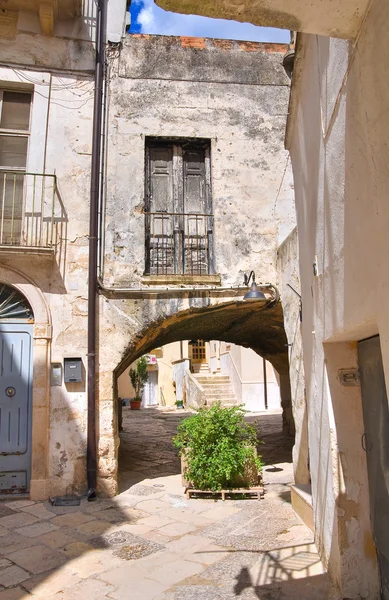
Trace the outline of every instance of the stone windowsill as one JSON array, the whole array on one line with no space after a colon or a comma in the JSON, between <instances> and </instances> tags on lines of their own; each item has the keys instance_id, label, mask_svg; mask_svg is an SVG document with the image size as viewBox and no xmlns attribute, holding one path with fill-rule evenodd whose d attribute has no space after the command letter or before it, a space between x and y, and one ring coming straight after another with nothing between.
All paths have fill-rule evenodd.
<instances>
[{"instance_id":1,"label":"stone windowsill","mask_svg":"<svg viewBox=\"0 0 389 600\"><path fill-rule=\"evenodd\" d=\"M158 286L159 285L163 286L170 285L183 285L187 286L196 285L221 285L221 277L218 273L214 275L144 275L141 280L142 285Z\"/></svg>"}]
</instances>

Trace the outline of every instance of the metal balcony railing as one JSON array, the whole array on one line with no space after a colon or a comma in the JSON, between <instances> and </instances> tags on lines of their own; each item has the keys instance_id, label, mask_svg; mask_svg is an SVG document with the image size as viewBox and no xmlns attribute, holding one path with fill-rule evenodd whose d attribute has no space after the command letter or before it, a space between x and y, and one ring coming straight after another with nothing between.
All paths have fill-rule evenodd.
<instances>
[{"instance_id":1,"label":"metal balcony railing","mask_svg":"<svg viewBox=\"0 0 389 600\"><path fill-rule=\"evenodd\" d=\"M213 215L201 213L146 212L146 273L158 275L179 274L198 275L213 274Z\"/></svg>"},{"instance_id":2,"label":"metal balcony railing","mask_svg":"<svg viewBox=\"0 0 389 600\"><path fill-rule=\"evenodd\" d=\"M15 170L0 170L0 246L11 246L41 249L48 249L55 248L59 241L61 234L61 228L65 220L65 211L63 207L58 189L56 176L51 174L28 173Z\"/></svg>"}]
</instances>

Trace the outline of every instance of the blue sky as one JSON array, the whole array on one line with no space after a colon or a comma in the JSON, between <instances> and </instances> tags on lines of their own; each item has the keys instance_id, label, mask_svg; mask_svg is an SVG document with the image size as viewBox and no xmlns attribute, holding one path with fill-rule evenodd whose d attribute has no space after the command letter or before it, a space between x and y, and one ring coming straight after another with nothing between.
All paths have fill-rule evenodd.
<instances>
[{"instance_id":1,"label":"blue sky","mask_svg":"<svg viewBox=\"0 0 389 600\"><path fill-rule=\"evenodd\" d=\"M264 27L258 27L248 23L241 23L228 20L212 19L195 15L184 15L165 11L156 5L153 0L132 0L130 11L131 17L130 33L144 33L166 35L175 35L243 40L248 41L281 42L288 43L290 38L290 31Z\"/></svg>"}]
</instances>

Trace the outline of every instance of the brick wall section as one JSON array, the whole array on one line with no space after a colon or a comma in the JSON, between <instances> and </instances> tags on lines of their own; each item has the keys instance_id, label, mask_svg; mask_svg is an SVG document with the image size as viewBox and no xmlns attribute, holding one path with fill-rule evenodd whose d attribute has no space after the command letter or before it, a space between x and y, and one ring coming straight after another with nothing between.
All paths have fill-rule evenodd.
<instances>
[{"instance_id":1,"label":"brick wall section","mask_svg":"<svg viewBox=\"0 0 389 600\"><path fill-rule=\"evenodd\" d=\"M214 48L227 51L234 50L238 50L246 52L275 53L285 54L289 49L288 44L241 41L209 38L182 36L159 36L147 34L131 34L130 37L147 39L161 37L165 39L166 45L176 45L180 44L182 48L188 48L202 50Z\"/></svg>"}]
</instances>

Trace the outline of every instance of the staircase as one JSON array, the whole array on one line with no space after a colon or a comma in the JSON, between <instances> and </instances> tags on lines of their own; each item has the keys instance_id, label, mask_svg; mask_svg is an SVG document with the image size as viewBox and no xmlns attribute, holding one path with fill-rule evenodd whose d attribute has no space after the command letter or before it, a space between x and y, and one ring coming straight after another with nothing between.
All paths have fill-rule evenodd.
<instances>
[{"instance_id":1,"label":"staircase","mask_svg":"<svg viewBox=\"0 0 389 600\"><path fill-rule=\"evenodd\" d=\"M207 406L211 406L219 401L223 407L227 407L236 405L237 401L229 376L219 375L205 375L201 373L193 374L194 377L202 387L204 391L205 400Z\"/></svg>"}]
</instances>

